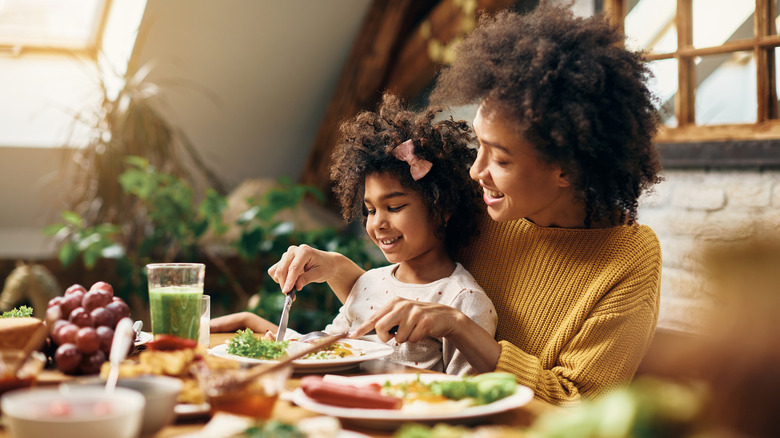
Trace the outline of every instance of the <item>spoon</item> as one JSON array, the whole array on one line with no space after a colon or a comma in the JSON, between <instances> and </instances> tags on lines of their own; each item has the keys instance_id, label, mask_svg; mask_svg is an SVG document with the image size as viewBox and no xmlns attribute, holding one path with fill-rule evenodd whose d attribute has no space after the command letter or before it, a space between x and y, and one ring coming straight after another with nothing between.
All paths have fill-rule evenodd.
<instances>
[{"instance_id":1,"label":"spoon","mask_svg":"<svg viewBox=\"0 0 780 438\"><path fill-rule=\"evenodd\" d=\"M143 321L139 320L138 320L133 323L133 324L132 328L135 335L135 342L139 342L141 339L141 333L143 326Z\"/></svg>"},{"instance_id":2,"label":"spoon","mask_svg":"<svg viewBox=\"0 0 780 438\"><path fill-rule=\"evenodd\" d=\"M116 326L109 357L110 365L109 375L106 381L106 391L111 393L115 389L119 374L119 365L126 357L129 349L134 337L133 327L133 321L129 318L122 318Z\"/></svg>"},{"instance_id":3,"label":"spoon","mask_svg":"<svg viewBox=\"0 0 780 438\"><path fill-rule=\"evenodd\" d=\"M12 376L16 376L18 372L33 352L39 349L45 340L48 333L47 325L41 324L36 329L22 350L22 354L19 360L10 367L9 374Z\"/></svg>"}]
</instances>

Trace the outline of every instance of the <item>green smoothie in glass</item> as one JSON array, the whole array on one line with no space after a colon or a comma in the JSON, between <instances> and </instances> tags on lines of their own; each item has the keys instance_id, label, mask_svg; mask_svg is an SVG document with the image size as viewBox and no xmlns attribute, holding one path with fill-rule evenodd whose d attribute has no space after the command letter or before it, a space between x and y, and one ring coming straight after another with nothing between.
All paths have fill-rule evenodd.
<instances>
[{"instance_id":1,"label":"green smoothie in glass","mask_svg":"<svg viewBox=\"0 0 780 438\"><path fill-rule=\"evenodd\" d=\"M202 289L189 286L168 286L149 289L152 331L154 335L163 334L169 334L184 338L188 338L197 341L199 333Z\"/></svg>"}]
</instances>

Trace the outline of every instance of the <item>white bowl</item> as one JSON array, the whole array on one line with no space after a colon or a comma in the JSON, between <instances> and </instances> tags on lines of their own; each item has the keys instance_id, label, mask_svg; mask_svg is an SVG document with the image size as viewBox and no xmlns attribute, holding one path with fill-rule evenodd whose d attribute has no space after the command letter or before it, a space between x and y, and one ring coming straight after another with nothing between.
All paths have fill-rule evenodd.
<instances>
[{"instance_id":1,"label":"white bowl","mask_svg":"<svg viewBox=\"0 0 780 438\"><path fill-rule=\"evenodd\" d=\"M183 385L180 379L172 377L151 375L128 378L120 378L117 382L117 387L126 388L139 392L144 396L146 403L143 413L141 432L142 436L154 434L172 421L174 417L174 410L178 397ZM105 387L105 380L94 379L76 380L71 383L64 383L59 386L65 390L81 387Z\"/></svg>"},{"instance_id":2,"label":"white bowl","mask_svg":"<svg viewBox=\"0 0 780 438\"><path fill-rule=\"evenodd\" d=\"M106 392L104 388L85 387L63 391L53 388L37 388L16 390L4 394L0 403L4 417L5 426L13 438L37 438L42 437L75 438L95 437L108 438L135 438L139 436L145 399L139 392L123 388L117 388L111 393Z\"/></svg>"}]
</instances>

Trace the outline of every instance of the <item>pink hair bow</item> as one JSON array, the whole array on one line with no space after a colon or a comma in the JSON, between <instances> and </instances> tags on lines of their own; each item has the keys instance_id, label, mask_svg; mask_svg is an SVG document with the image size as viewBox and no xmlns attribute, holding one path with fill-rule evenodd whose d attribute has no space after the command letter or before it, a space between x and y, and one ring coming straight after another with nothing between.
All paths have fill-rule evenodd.
<instances>
[{"instance_id":1,"label":"pink hair bow","mask_svg":"<svg viewBox=\"0 0 780 438\"><path fill-rule=\"evenodd\" d=\"M424 177L429 172L432 167L432 162L418 158L414 153L414 145L411 139L410 139L397 146L392 152L395 158L407 162L410 167L410 171L412 178L416 181Z\"/></svg>"}]
</instances>

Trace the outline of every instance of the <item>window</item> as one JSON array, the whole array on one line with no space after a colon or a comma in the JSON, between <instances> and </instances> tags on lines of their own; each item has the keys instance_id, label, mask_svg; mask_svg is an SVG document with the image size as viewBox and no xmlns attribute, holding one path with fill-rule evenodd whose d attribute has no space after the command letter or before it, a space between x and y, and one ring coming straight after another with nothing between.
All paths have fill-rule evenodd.
<instances>
[{"instance_id":1,"label":"window","mask_svg":"<svg viewBox=\"0 0 780 438\"><path fill-rule=\"evenodd\" d=\"M47 148L58 147L70 140L74 126L73 115L92 102L93 97L101 92L96 88L99 63L108 66L104 70L122 77L125 72L135 44L137 31L147 2L139 0L0 0L0 107L0 152L5 148ZM119 82L112 80L108 85L114 87Z\"/></svg>"},{"instance_id":2,"label":"window","mask_svg":"<svg viewBox=\"0 0 780 438\"><path fill-rule=\"evenodd\" d=\"M748 148L753 147L759 155L767 156L767 140L780 139L780 118L778 114L778 70L776 53L780 47L780 36L777 31L778 0L604 0L603 6L613 21L622 25L626 35L626 43L630 48L644 50L654 76L651 87L658 98L657 105L663 125L656 139L658 144L698 143L699 154L702 143L741 141ZM777 146L770 145L773 153L777 155Z\"/></svg>"},{"instance_id":3,"label":"window","mask_svg":"<svg viewBox=\"0 0 780 438\"><path fill-rule=\"evenodd\" d=\"M0 0L0 47L18 54L23 50L36 49L56 50L61 49L84 51L95 53L104 20L106 0Z\"/></svg>"}]
</instances>

